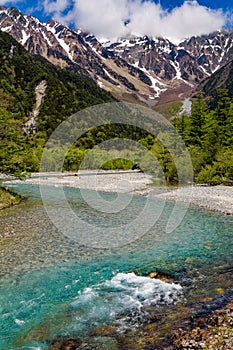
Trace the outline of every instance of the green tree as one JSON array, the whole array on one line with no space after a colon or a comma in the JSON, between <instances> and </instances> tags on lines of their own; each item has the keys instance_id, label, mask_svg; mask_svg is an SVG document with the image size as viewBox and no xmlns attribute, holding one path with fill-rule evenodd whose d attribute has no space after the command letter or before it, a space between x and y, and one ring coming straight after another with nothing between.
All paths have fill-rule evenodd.
<instances>
[{"instance_id":1,"label":"green tree","mask_svg":"<svg viewBox=\"0 0 233 350\"><path fill-rule=\"evenodd\" d=\"M203 132L203 125L205 120L205 116L208 111L208 107L204 99L202 94L198 94L198 96L193 100L190 118L190 124L189 139L189 143L195 145L200 145Z\"/></svg>"}]
</instances>

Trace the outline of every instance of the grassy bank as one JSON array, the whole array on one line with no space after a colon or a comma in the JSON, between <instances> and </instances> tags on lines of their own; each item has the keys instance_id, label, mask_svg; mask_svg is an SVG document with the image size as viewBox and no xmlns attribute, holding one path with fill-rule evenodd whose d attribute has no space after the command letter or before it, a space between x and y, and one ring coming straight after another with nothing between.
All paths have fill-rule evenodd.
<instances>
[{"instance_id":1,"label":"grassy bank","mask_svg":"<svg viewBox=\"0 0 233 350\"><path fill-rule=\"evenodd\" d=\"M0 210L7 208L13 205L19 204L21 202L22 198L19 194L13 192L11 189L7 188L1 186L0 189Z\"/></svg>"}]
</instances>

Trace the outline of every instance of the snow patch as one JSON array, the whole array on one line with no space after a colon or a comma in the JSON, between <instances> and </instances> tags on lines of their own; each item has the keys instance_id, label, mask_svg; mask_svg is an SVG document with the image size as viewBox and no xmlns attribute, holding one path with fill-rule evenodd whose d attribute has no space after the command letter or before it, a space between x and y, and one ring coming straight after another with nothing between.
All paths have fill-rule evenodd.
<instances>
[{"instance_id":1,"label":"snow patch","mask_svg":"<svg viewBox=\"0 0 233 350\"><path fill-rule=\"evenodd\" d=\"M206 74L208 76L212 75L208 72L207 71L202 65L198 66L203 70L204 74Z\"/></svg>"},{"instance_id":2,"label":"snow patch","mask_svg":"<svg viewBox=\"0 0 233 350\"><path fill-rule=\"evenodd\" d=\"M59 38L59 35L60 33L56 34L54 34L58 42L63 49L64 49L68 56L70 60L73 60L73 58L70 52L70 47L64 40L64 39Z\"/></svg>"},{"instance_id":3,"label":"snow patch","mask_svg":"<svg viewBox=\"0 0 233 350\"><path fill-rule=\"evenodd\" d=\"M170 63L174 68L176 72L176 77L174 79L176 78L180 80L184 80L182 78L182 76L179 65L171 60L170 59Z\"/></svg>"},{"instance_id":4,"label":"snow patch","mask_svg":"<svg viewBox=\"0 0 233 350\"><path fill-rule=\"evenodd\" d=\"M148 72L147 71L147 75L150 79L152 83L152 87L156 93L155 97L159 97L160 93L165 91L168 89L160 87L161 86L167 86L163 83L159 82L156 78L152 77L152 75Z\"/></svg>"},{"instance_id":5,"label":"snow patch","mask_svg":"<svg viewBox=\"0 0 233 350\"><path fill-rule=\"evenodd\" d=\"M10 32L13 26L12 24L11 26L3 27L1 27L1 31L6 32Z\"/></svg>"},{"instance_id":6,"label":"snow patch","mask_svg":"<svg viewBox=\"0 0 233 350\"><path fill-rule=\"evenodd\" d=\"M41 31L41 32L43 36L43 37L46 41L49 46L52 46L52 44L50 40L47 36L45 32L43 31Z\"/></svg>"},{"instance_id":7,"label":"snow patch","mask_svg":"<svg viewBox=\"0 0 233 350\"><path fill-rule=\"evenodd\" d=\"M183 79L182 76L180 68L178 64L170 60L170 64L173 66L176 71L176 77L172 79L174 80L175 79L181 80L186 84L193 88L194 86L193 84Z\"/></svg>"},{"instance_id":8,"label":"snow patch","mask_svg":"<svg viewBox=\"0 0 233 350\"><path fill-rule=\"evenodd\" d=\"M22 29L22 39L20 41L21 45L23 45L23 47L29 38L30 36L30 34L27 34L24 29L23 31Z\"/></svg>"},{"instance_id":9,"label":"snow patch","mask_svg":"<svg viewBox=\"0 0 233 350\"><path fill-rule=\"evenodd\" d=\"M106 61L106 57L105 59L101 54L102 53L99 53L97 49L90 43L92 42L86 41L85 40L86 44L88 44L91 48L93 52L94 50L94 53L98 56L99 56L100 59L104 61ZM83 46L82 46L83 48L85 47ZM87 50L86 47L85 50Z\"/></svg>"},{"instance_id":10,"label":"snow patch","mask_svg":"<svg viewBox=\"0 0 233 350\"><path fill-rule=\"evenodd\" d=\"M104 68L105 69L103 69L106 75L111 79L113 79L113 78L108 71Z\"/></svg>"},{"instance_id":11,"label":"snow patch","mask_svg":"<svg viewBox=\"0 0 233 350\"><path fill-rule=\"evenodd\" d=\"M160 81L158 79L153 77L151 73L146 69L142 67L139 67L139 61L138 61L131 65L139 69L145 73L149 78L152 84L151 86L153 89L155 93L155 95L151 95L150 94L149 99L152 99L158 98L162 91L163 92L167 90L167 85Z\"/></svg>"},{"instance_id":12,"label":"snow patch","mask_svg":"<svg viewBox=\"0 0 233 350\"><path fill-rule=\"evenodd\" d=\"M75 31L79 36L82 32L81 28L79 28L76 30Z\"/></svg>"},{"instance_id":13,"label":"snow patch","mask_svg":"<svg viewBox=\"0 0 233 350\"><path fill-rule=\"evenodd\" d=\"M55 36L56 32L55 26L51 26L50 23L43 23L44 27L48 30L46 31L50 31L53 35L54 34Z\"/></svg>"},{"instance_id":14,"label":"snow patch","mask_svg":"<svg viewBox=\"0 0 233 350\"><path fill-rule=\"evenodd\" d=\"M221 66L221 64L225 54L225 51L223 50L220 57L219 62L219 63L215 69L214 68L213 73L217 71Z\"/></svg>"}]
</instances>

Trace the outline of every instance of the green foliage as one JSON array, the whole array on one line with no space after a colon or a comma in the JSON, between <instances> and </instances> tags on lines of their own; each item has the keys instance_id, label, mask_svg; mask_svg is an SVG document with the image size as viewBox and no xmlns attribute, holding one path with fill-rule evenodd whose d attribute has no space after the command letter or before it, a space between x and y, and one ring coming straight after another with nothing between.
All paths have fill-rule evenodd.
<instances>
[{"instance_id":1,"label":"green foliage","mask_svg":"<svg viewBox=\"0 0 233 350\"><path fill-rule=\"evenodd\" d=\"M190 118L189 143L195 145L200 145L201 143L201 139L203 131L202 129L204 124L205 116L208 109L207 105L202 95L200 93L197 98L193 100Z\"/></svg>"},{"instance_id":2,"label":"green foliage","mask_svg":"<svg viewBox=\"0 0 233 350\"><path fill-rule=\"evenodd\" d=\"M219 175L217 175L216 170L214 167L209 164L208 164L203 168L202 168L200 172L197 174L196 179L197 183L202 183L207 184L216 185L221 183L221 179Z\"/></svg>"},{"instance_id":3,"label":"green foliage","mask_svg":"<svg viewBox=\"0 0 233 350\"><path fill-rule=\"evenodd\" d=\"M190 118L183 116L183 119L177 117L174 121L174 124L181 135L188 148L192 159L195 177L195 182L200 183L216 184L223 183L231 183L233 179L233 101L226 89L218 89L217 94L216 101L214 109L210 109L205 102L203 97L200 95L193 101L192 112Z\"/></svg>"},{"instance_id":4,"label":"green foliage","mask_svg":"<svg viewBox=\"0 0 233 350\"><path fill-rule=\"evenodd\" d=\"M118 158L119 159L114 159L110 160L103 164L101 168L104 170L113 170L111 169L126 170L133 169L134 165L134 162L128 159Z\"/></svg>"},{"instance_id":5,"label":"green foliage","mask_svg":"<svg viewBox=\"0 0 233 350\"><path fill-rule=\"evenodd\" d=\"M20 195L13 192L11 189L0 186L0 210L3 209L7 208L15 204L18 204L21 200L22 199Z\"/></svg>"},{"instance_id":6,"label":"green foliage","mask_svg":"<svg viewBox=\"0 0 233 350\"><path fill-rule=\"evenodd\" d=\"M6 173L19 174L26 172L38 171L43 148L48 138L55 128L63 121L72 114L77 112L87 107L101 103L114 101L110 94L100 89L94 81L87 77L78 75L58 68L51 64L41 57L37 56L33 57L9 35L0 31L0 172ZM35 106L36 96L35 89L42 80L46 81L47 87L40 108L40 112L36 120L36 133L27 133L24 131L26 122L30 117ZM88 146L91 145L90 139Z\"/></svg>"},{"instance_id":7,"label":"green foliage","mask_svg":"<svg viewBox=\"0 0 233 350\"><path fill-rule=\"evenodd\" d=\"M214 169L215 167L217 173L221 178L224 181L233 181L233 147L226 147L224 148L223 148L218 152L216 156L216 160L214 163Z\"/></svg>"}]
</instances>

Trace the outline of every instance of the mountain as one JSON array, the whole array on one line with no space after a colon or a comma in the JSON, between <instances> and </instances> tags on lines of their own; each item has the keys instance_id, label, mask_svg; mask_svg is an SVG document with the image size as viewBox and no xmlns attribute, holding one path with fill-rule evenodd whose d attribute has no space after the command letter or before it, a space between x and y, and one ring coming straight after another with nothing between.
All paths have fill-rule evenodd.
<instances>
[{"instance_id":1,"label":"mountain","mask_svg":"<svg viewBox=\"0 0 233 350\"><path fill-rule=\"evenodd\" d=\"M85 33L81 29L73 30L53 20L43 23L31 16L23 14L15 8L0 7L0 29L9 33L32 54L40 54L52 63L68 70L90 76L104 89L114 94L117 98L125 100L132 101L136 99L156 107L164 103L168 104L183 100L204 79L212 74L228 62L233 59L233 30L218 31L212 34L189 38L178 44L174 44L165 38L131 37L119 39L116 43L104 42L99 42L95 36L89 33Z\"/></svg>"},{"instance_id":2,"label":"mountain","mask_svg":"<svg viewBox=\"0 0 233 350\"><path fill-rule=\"evenodd\" d=\"M40 56L31 55L14 39L7 33L0 32L0 168L0 172L11 173L24 170L31 171L38 170L42 149L48 137L51 133L61 122L72 114L89 106L101 103L114 101L111 95L107 92L99 88L97 84L89 78L61 69L50 63Z\"/></svg>"},{"instance_id":3,"label":"mountain","mask_svg":"<svg viewBox=\"0 0 233 350\"><path fill-rule=\"evenodd\" d=\"M197 89L197 91L202 91L204 97L206 97L214 107L215 103L216 104L218 92L218 89L227 89L230 97L233 98L233 60L232 60L215 72L209 77L203 80L199 85Z\"/></svg>"}]
</instances>

